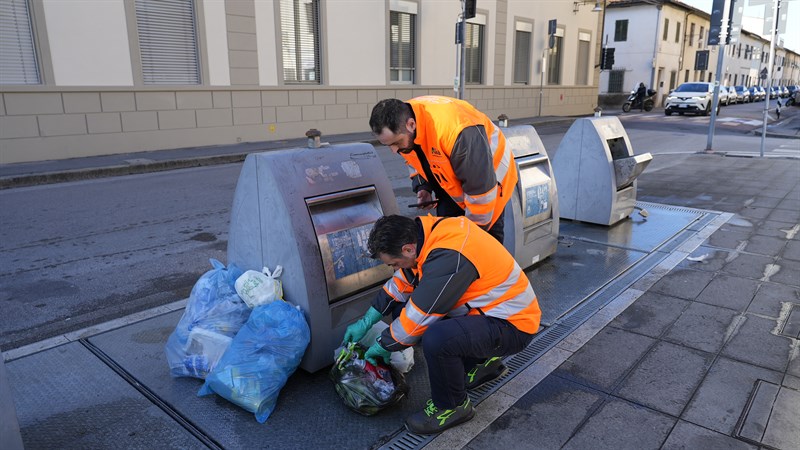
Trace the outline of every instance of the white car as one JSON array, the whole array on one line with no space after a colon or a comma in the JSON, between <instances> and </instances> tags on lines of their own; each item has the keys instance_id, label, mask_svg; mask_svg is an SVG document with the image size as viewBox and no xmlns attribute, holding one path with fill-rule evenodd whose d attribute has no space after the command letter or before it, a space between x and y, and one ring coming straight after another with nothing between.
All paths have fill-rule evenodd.
<instances>
[{"instance_id":1,"label":"white car","mask_svg":"<svg viewBox=\"0 0 800 450\"><path fill-rule=\"evenodd\" d=\"M668 95L665 105L665 115L669 116L676 112L682 115L685 113L691 113L705 115L710 113L713 100L713 94L714 84L707 82L689 82L682 84ZM720 109L717 108L717 114Z\"/></svg>"}]
</instances>

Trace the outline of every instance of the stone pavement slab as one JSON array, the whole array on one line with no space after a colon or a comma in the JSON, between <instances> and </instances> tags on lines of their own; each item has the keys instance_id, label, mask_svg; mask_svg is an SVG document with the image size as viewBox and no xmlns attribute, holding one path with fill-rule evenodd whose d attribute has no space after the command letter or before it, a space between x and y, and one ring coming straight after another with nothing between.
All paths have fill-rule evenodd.
<instances>
[{"instance_id":1,"label":"stone pavement slab","mask_svg":"<svg viewBox=\"0 0 800 450\"><path fill-rule=\"evenodd\" d=\"M669 341L707 352L716 353L721 349L728 335L729 328L737 313L729 309L693 302L680 316L663 337Z\"/></svg>"},{"instance_id":2,"label":"stone pavement slab","mask_svg":"<svg viewBox=\"0 0 800 450\"><path fill-rule=\"evenodd\" d=\"M751 302L758 288L759 284L756 280L730 276L725 274L717 274L696 299L696 301L707 304L732 309L736 311L744 311Z\"/></svg>"},{"instance_id":3,"label":"stone pavement slab","mask_svg":"<svg viewBox=\"0 0 800 450\"><path fill-rule=\"evenodd\" d=\"M729 342L725 344L722 354L733 359L781 372L785 371L791 354L793 343L789 338L774 334L778 324L776 320L748 314L743 316L744 319Z\"/></svg>"},{"instance_id":4,"label":"stone pavement slab","mask_svg":"<svg viewBox=\"0 0 800 450\"><path fill-rule=\"evenodd\" d=\"M676 417L681 413L705 375L713 360L715 355L662 341L657 344L643 359L625 379L616 394L635 403L640 404Z\"/></svg>"},{"instance_id":5,"label":"stone pavement slab","mask_svg":"<svg viewBox=\"0 0 800 450\"><path fill-rule=\"evenodd\" d=\"M681 416L682 419L712 430L728 435L732 434L739 418L746 405L755 382L760 379L779 384L782 376L777 372L722 357L719 357L714 363L684 412Z\"/></svg>"},{"instance_id":6,"label":"stone pavement slab","mask_svg":"<svg viewBox=\"0 0 800 450\"><path fill-rule=\"evenodd\" d=\"M631 306L611 322L613 327L656 338L662 335L673 323L689 305L689 301L651 292L646 292Z\"/></svg>"}]
</instances>

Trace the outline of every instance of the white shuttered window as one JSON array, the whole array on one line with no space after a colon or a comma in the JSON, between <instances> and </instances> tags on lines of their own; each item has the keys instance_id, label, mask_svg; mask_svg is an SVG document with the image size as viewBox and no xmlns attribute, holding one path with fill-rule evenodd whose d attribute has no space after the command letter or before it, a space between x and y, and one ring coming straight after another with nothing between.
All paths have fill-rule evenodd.
<instances>
[{"instance_id":1,"label":"white shuttered window","mask_svg":"<svg viewBox=\"0 0 800 450\"><path fill-rule=\"evenodd\" d=\"M0 84L41 84L33 37L28 0L1 0L0 5Z\"/></svg>"},{"instance_id":2,"label":"white shuttered window","mask_svg":"<svg viewBox=\"0 0 800 450\"><path fill-rule=\"evenodd\" d=\"M530 84L531 48L532 24L528 23L517 23L516 26L515 38L514 59L513 63L514 67L514 83L526 84Z\"/></svg>"},{"instance_id":3,"label":"white shuttered window","mask_svg":"<svg viewBox=\"0 0 800 450\"><path fill-rule=\"evenodd\" d=\"M283 64L283 80L287 83L321 84L319 29L319 0L281 0L280 8L282 60Z\"/></svg>"},{"instance_id":4,"label":"white shuttered window","mask_svg":"<svg viewBox=\"0 0 800 450\"><path fill-rule=\"evenodd\" d=\"M390 11L390 81L400 83L406 83L410 84L414 83L415 65L415 40L416 32L415 27L416 19L416 15L394 11Z\"/></svg>"},{"instance_id":5,"label":"white shuttered window","mask_svg":"<svg viewBox=\"0 0 800 450\"><path fill-rule=\"evenodd\" d=\"M162 85L201 84L200 76L194 4L191 0L135 0L136 18L142 67L143 83L149 85Z\"/></svg>"},{"instance_id":6,"label":"white shuttered window","mask_svg":"<svg viewBox=\"0 0 800 450\"><path fill-rule=\"evenodd\" d=\"M465 84L481 84L483 79L483 69L484 25L467 22L464 43L465 41Z\"/></svg>"}]
</instances>

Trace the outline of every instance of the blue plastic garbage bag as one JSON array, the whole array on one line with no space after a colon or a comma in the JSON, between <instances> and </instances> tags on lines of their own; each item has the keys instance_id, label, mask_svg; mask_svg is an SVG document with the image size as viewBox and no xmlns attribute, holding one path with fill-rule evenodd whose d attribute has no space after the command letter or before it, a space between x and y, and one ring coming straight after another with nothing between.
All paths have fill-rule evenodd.
<instances>
[{"instance_id":1,"label":"blue plastic garbage bag","mask_svg":"<svg viewBox=\"0 0 800 450\"><path fill-rule=\"evenodd\" d=\"M274 302L254 308L249 319L234 338L232 343L217 365L206 378L205 383L198 393L198 397L215 393L248 411L253 412L259 423L264 423L274 410L279 392L299 365L310 339L310 330L301 310L283 301Z\"/></svg>"},{"instance_id":2,"label":"blue plastic garbage bag","mask_svg":"<svg viewBox=\"0 0 800 450\"><path fill-rule=\"evenodd\" d=\"M233 263L227 269L219 260L209 259L213 269L201 276L194 286L182 317L165 345L166 358L170 368L170 374L174 377L188 376L204 379L217 363L230 344L233 338L249 317L251 310L235 291L235 280L244 273Z\"/></svg>"}]
</instances>

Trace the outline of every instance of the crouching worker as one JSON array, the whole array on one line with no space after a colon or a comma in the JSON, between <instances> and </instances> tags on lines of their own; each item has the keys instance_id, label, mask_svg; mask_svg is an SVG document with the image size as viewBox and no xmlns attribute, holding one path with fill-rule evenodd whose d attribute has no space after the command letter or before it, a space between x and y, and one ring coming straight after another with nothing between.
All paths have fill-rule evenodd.
<instances>
[{"instance_id":1,"label":"crouching worker","mask_svg":"<svg viewBox=\"0 0 800 450\"><path fill-rule=\"evenodd\" d=\"M502 376L507 370L500 360L502 356L514 354L524 349L538 330L541 314L536 296L527 278L513 258L497 240L465 217L408 217L393 215L380 218L370 233L368 247L370 254L396 270L363 318L349 327L345 334L345 342L359 341L383 315L392 313L394 320L365 354L366 359L376 363L379 357L388 363L391 352L400 351L421 341L430 379L431 397L425 409L407 418L406 428L416 434L435 434L472 419L475 413L466 391Z\"/></svg>"}]
</instances>

